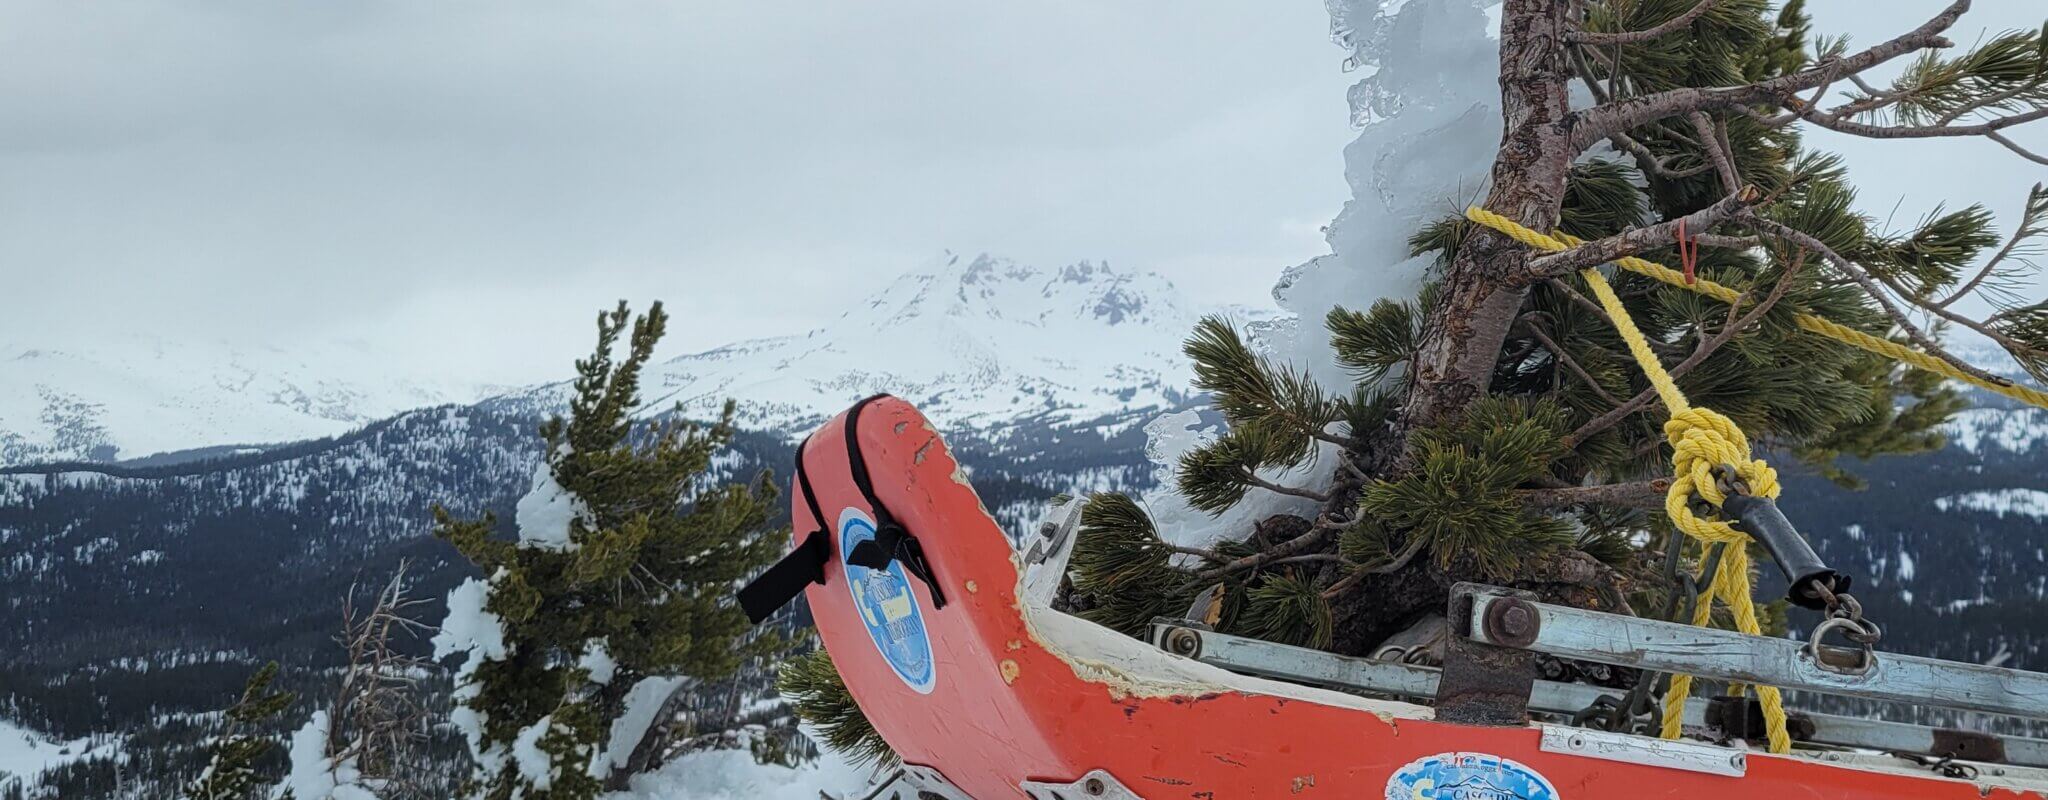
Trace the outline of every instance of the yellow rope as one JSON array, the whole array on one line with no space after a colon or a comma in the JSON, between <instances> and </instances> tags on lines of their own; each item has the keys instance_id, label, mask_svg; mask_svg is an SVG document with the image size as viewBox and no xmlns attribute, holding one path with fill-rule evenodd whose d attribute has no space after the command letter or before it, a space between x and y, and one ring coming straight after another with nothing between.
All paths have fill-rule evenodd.
<instances>
[{"instance_id":1,"label":"yellow rope","mask_svg":"<svg viewBox=\"0 0 2048 800\"><path fill-rule=\"evenodd\" d=\"M1731 419L1710 409L1693 407L1663 366L1611 286L1596 268L1587 268L1581 274L1671 414L1664 431L1673 449L1673 478L1664 506L1675 527L1704 546L1726 544L1719 569L1710 578L1696 602L1692 623L1703 627L1710 624L1715 599L1727 604L1741 633L1761 635L1750 584L1749 537L1722 520L1699 517L1690 508L1690 499L1696 494L1718 508L1726 498L1712 470L1726 465L1757 495L1776 499L1781 490L1775 472L1762 460L1753 458L1746 435ZM1468 210L1467 217L1537 249L1553 252L1568 248L1568 243L1531 231L1515 222L1475 207ZM1770 752L1789 753L1790 743L1781 693L1776 687L1755 686L1765 717ZM1675 673L1665 699L1662 735L1668 739L1678 738L1692 677ZM1724 287L1701 280L1705 294L1733 303L1740 295ZM1677 276L1677 285L1685 286L1682 275L1661 266L1642 263Z\"/></svg>"},{"instance_id":2,"label":"yellow rope","mask_svg":"<svg viewBox=\"0 0 2048 800\"><path fill-rule=\"evenodd\" d=\"M2048 392L2011 382L1987 380L1963 371L1945 360L1904 346L1885 338L1864 333L1810 313L1800 312L1795 315L1795 323L1800 329L1921 369L2041 408L2048 408ZM1623 257L1614 262L1620 267L1678 288L1704 295L1733 305L1742 295L1736 290L1703 278L1688 285L1680 271L1636 257ZM1546 252L1559 252L1582 243L1567 235L1555 238L1533 231L1505 217L1474 207L1467 210L1468 219L1495 230L1533 248Z\"/></svg>"}]
</instances>

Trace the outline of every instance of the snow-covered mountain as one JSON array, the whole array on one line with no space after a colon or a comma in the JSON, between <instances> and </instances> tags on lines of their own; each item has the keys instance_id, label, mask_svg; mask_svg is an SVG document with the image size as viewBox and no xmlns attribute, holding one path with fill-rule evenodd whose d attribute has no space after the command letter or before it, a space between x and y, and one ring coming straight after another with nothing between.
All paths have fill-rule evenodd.
<instances>
[{"instance_id":1,"label":"snow-covered mountain","mask_svg":"<svg viewBox=\"0 0 2048 800\"><path fill-rule=\"evenodd\" d=\"M1168 407L1186 397L1191 374L1180 345L1204 310L1196 308L1163 276L1083 262L1048 271L986 254L972 257L948 254L893 281L818 328L799 335L745 341L663 362L642 379L647 410L658 413L679 404L687 416L714 416L726 398L738 400L741 425L753 429L791 429L830 414L867 395L886 391L911 400L949 427L981 429L1028 419L1052 423L1088 421L1139 409ZM559 408L569 396L565 382L509 396L503 402ZM1239 320L1254 321L1272 313L1233 308Z\"/></svg>"},{"instance_id":2,"label":"snow-covered mountain","mask_svg":"<svg viewBox=\"0 0 2048 800\"><path fill-rule=\"evenodd\" d=\"M350 344L324 345L292 350L129 337L93 344L69 344L51 349L0 342L0 465L65 460L114 461L192 449L296 441L333 435L406 410L447 403L474 402L490 389L431 376L394 373L388 360L367 348Z\"/></svg>"},{"instance_id":3,"label":"snow-covered mountain","mask_svg":"<svg viewBox=\"0 0 2048 800\"><path fill-rule=\"evenodd\" d=\"M911 399L949 427L983 429L1027 421L1055 425L1119 418L1135 423L1133 412L1172 407L1185 399L1191 374L1179 346L1201 313L1163 276L1085 262L1045 271L989 255L969 257L947 254L901 276L809 333L737 343L659 363L642 380L647 409L654 414L678 404L691 416L713 416L726 398L739 400L742 427L790 431L836 411L862 396L887 391ZM0 343L0 466L58 461L124 461L165 453L300 441L331 436L419 407L478 401L495 393L488 387L392 369L392 360L358 344L319 345L285 349L133 338L49 348ZM540 414L565 409L570 384L562 382L511 391L487 402L497 409ZM1241 321L1263 321L1272 311L1229 309Z\"/></svg>"}]
</instances>

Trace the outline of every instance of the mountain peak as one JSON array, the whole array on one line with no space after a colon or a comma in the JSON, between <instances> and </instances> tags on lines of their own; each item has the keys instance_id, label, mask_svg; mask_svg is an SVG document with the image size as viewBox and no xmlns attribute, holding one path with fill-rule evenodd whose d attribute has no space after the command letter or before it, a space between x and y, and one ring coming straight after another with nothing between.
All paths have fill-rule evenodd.
<instances>
[{"instance_id":1,"label":"mountain peak","mask_svg":"<svg viewBox=\"0 0 2048 800\"><path fill-rule=\"evenodd\" d=\"M644 382L648 409L662 411L679 403L689 415L715 414L726 397L739 400L742 423L753 428L783 428L815 421L870 393L887 392L912 400L944 422L974 426L1004 423L1030 417L1084 421L1143 408L1169 406L1186 390L1190 375L1179 345L1199 314L1170 282L1156 273L1118 270L1103 262L1081 261L1046 270L985 252L971 256L947 252L893 279L821 327L798 335L747 341L676 358L650 368ZM557 402L562 386L508 398L507 402Z\"/></svg>"}]
</instances>

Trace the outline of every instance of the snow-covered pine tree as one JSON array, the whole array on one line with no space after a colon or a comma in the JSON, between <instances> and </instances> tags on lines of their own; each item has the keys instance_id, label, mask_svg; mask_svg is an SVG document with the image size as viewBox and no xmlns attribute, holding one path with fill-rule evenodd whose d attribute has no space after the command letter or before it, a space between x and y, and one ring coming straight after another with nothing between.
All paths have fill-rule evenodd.
<instances>
[{"instance_id":1,"label":"snow-covered pine tree","mask_svg":"<svg viewBox=\"0 0 2048 800\"><path fill-rule=\"evenodd\" d=\"M1774 7L1765 0L1506 0L1499 34L1501 133L1482 207L1538 232L1561 230L1587 242L1542 255L1455 212L1410 232L1413 253L1436 255L1423 292L1409 300L1327 309L1328 351L1350 372L1348 385L1319 384L1304 365L1279 361L1222 318L1203 321L1185 348L1228 430L1180 458L1177 483L1188 504L1216 515L1280 496L1307 512L1261 515L1212 544L1164 537L1139 504L1114 494L1093 499L1072 562L1074 610L1133 634L1157 614L1181 615L1198 595L1219 598L1211 613L1222 630L1359 654L1444 603L1454 581L1477 580L1530 589L1553 601L1624 611L1663 591L1650 565L1672 528L1661 513L1672 470L1663 408L1579 271L1631 254L1678 265L1680 232L1699 246L1698 274L1743 292L1733 306L1619 270L1612 284L1659 359L1696 404L1724 413L1770 451L1840 473L1835 457L1921 452L1941 446L1936 426L1964 404L1943 380L1796 329L1793 315L1804 311L1917 347L1969 375L1989 377L1943 348L1942 329L1964 327L2001 345L2038 377L2048 377L2048 304L2019 296L2048 223L2048 189L2033 187L2021 216L2002 236L1984 207L1937 212L1897 233L1853 211L1854 185L1839 159L1805 145L1800 134L1815 127L1873 139L1960 137L1996 143L2035 163L2048 163L2003 132L2048 115L2048 41L2041 30L2002 33L1958 53L1944 34L1970 5L1957 0L1911 31L1860 50L1841 39L1814 39L1801 0ZM1896 59L1911 59L1888 85L1867 76Z\"/></svg>"},{"instance_id":2,"label":"snow-covered pine tree","mask_svg":"<svg viewBox=\"0 0 2048 800\"><path fill-rule=\"evenodd\" d=\"M673 687L725 677L746 659L775 652L782 644L772 636L756 636L731 598L732 587L778 557L789 534L768 524L777 492L767 473L748 483L708 485L714 458L733 436L731 403L720 420L707 427L668 416L635 429L640 375L669 319L658 302L632 322L625 359L615 362L612 354L629 321L629 309L624 305L599 316L597 349L578 365L570 415L542 425L548 457L536 474L534 490L517 504L518 540L498 538L495 519L461 520L437 509L438 535L451 542L485 573L451 592L449 620L436 640L436 655L467 654L458 674L456 721L466 730L475 760L474 794L493 800L575 800L624 784L632 758Z\"/></svg>"},{"instance_id":3,"label":"snow-covered pine tree","mask_svg":"<svg viewBox=\"0 0 2048 800\"><path fill-rule=\"evenodd\" d=\"M258 790L268 788L271 782L258 772L258 763L277 743L261 732L261 727L276 720L294 701L293 693L272 691L270 687L278 672L278 662L269 662L250 677L237 702L224 711L221 734L213 741L211 759L202 773L184 788L184 796L190 800L247 800L258 796Z\"/></svg>"}]
</instances>

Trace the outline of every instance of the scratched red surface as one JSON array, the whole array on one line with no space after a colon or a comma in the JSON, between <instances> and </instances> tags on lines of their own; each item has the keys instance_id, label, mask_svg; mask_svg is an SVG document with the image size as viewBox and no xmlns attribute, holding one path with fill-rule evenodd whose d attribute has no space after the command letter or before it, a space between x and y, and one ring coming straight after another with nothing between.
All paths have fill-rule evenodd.
<instances>
[{"instance_id":1,"label":"scratched red surface","mask_svg":"<svg viewBox=\"0 0 2048 800\"><path fill-rule=\"evenodd\" d=\"M1008 542L968 486L955 479L956 463L922 415L902 400L882 399L862 412L859 435L878 496L921 542L950 603L937 611L925 586L912 582L933 646L937 682L930 694L918 694L895 675L860 621L836 559L827 569L828 584L806 590L820 635L866 715L905 761L935 767L978 800L1025 798L1018 786L1024 780L1068 781L1101 767L1146 798L1383 798L1391 775L1412 761L1438 754L1473 752L1513 759L1545 777L1563 799L1590 800L1697 797L1718 800L1773 800L1796 798L1931 798L2041 797L1937 777L1885 774L1751 752L1746 776L1738 778L1541 752L1536 728L1477 728L1401 718L1389 723L1368 712L1249 692L1229 692L1166 698L1124 698L1105 685L1085 680L1028 635L1016 606L1017 575ZM868 508L848 475L843 413L812 437L805 463L829 530L845 507ZM813 530L805 501L791 491L797 532Z\"/></svg>"}]
</instances>

